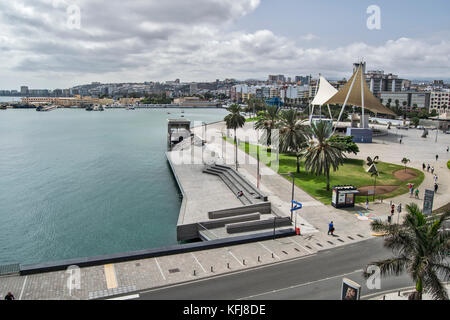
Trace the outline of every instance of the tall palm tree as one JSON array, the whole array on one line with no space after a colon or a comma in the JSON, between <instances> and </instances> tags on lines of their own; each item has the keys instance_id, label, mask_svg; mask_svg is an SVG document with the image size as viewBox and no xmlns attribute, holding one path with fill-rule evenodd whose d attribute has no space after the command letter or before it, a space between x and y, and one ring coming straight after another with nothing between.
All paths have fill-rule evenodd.
<instances>
[{"instance_id":1,"label":"tall palm tree","mask_svg":"<svg viewBox=\"0 0 450 320\"><path fill-rule=\"evenodd\" d=\"M240 106L236 104L232 104L228 109L230 113L223 119L226 123L227 129L233 129L234 131L235 156L235 160L236 170L238 169L237 146L237 133L236 135L237 128L240 128L244 126L245 122L245 117L241 115L242 110Z\"/></svg>"},{"instance_id":2,"label":"tall palm tree","mask_svg":"<svg viewBox=\"0 0 450 320\"><path fill-rule=\"evenodd\" d=\"M406 171L407 165L410 161L411 160L405 157L400 161L404 164L405 168L405 173Z\"/></svg>"},{"instance_id":3,"label":"tall palm tree","mask_svg":"<svg viewBox=\"0 0 450 320\"><path fill-rule=\"evenodd\" d=\"M299 121L297 117L298 115L297 111L293 109L289 109L280 113L279 127L280 145L280 152L284 153L289 152L295 153L297 160L297 173L301 172L300 171L300 165L301 151L307 146L308 134L308 130L305 124L306 120L301 120Z\"/></svg>"},{"instance_id":4,"label":"tall palm tree","mask_svg":"<svg viewBox=\"0 0 450 320\"><path fill-rule=\"evenodd\" d=\"M262 113L261 118L256 121L253 128L263 130L263 133L260 140L261 143L270 147L272 143L272 130L276 129L278 124L279 114L279 108L276 106L266 106L264 112Z\"/></svg>"},{"instance_id":5,"label":"tall palm tree","mask_svg":"<svg viewBox=\"0 0 450 320\"><path fill-rule=\"evenodd\" d=\"M332 167L334 171L338 170L339 166L343 164L346 157L344 153L345 147L340 143L329 141L333 131L331 123L323 121L311 123L310 134L315 138L310 141L308 146L303 153L303 156L305 160L305 169L317 175L326 175L327 179L327 191L330 191L330 170Z\"/></svg>"},{"instance_id":6,"label":"tall palm tree","mask_svg":"<svg viewBox=\"0 0 450 320\"><path fill-rule=\"evenodd\" d=\"M387 259L368 264L380 267L381 276L400 275L406 270L416 285L416 291L410 298L421 299L424 290L429 292L435 299L439 299L448 300L448 296L447 291L440 279L444 281L448 281L450 274L450 266L447 261L448 253L450 249L450 232L444 228L444 221L450 218L450 212L447 212L439 217L435 216L429 218L421 212L417 204L412 203L406 206L407 214L402 224L391 224L378 220L372 221L371 226L372 230L376 232L385 232L384 246L392 250L395 256ZM367 278L370 274L363 272Z\"/></svg>"}]
</instances>

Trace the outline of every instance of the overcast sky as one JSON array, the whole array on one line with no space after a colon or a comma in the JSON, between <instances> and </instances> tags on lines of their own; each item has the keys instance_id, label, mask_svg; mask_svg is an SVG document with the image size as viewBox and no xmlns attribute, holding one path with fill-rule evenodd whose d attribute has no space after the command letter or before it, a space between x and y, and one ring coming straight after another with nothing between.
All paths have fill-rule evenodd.
<instances>
[{"instance_id":1,"label":"overcast sky","mask_svg":"<svg viewBox=\"0 0 450 320\"><path fill-rule=\"evenodd\" d=\"M247 79L251 78L266 79L268 74L283 74L290 76L321 73L326 77L333 79L351 76L352 63L362 58L366 59L369 69L382 69L405 78L427 78L450 79L450 0L421 1L409 0L193 0L0 0L0 89L18 89L20 85L27 85L31 88L65 88L94 81L107 82L133 82L173 80L179 78L183 81L209 81L227 78ZM369 30L366 23L370 15L366 11L370 5L378 5L381 10L381 30ZM76 10L68 13L68 9L80 8L80 28L77 27Z\"/></svg>"}]
</instances>

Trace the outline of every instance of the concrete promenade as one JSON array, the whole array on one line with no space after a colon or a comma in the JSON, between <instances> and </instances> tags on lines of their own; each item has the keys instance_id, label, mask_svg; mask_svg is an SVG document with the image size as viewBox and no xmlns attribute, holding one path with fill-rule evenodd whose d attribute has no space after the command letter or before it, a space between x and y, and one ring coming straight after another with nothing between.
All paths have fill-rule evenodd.
<instances>
[{"instance_id":1,"label":"concrete promenade","mask_svg":"<svg viewBox=\"0 0 450 320\"><path fill-rule=\"evenodd\" d=\"M16 275L0 277L0 297L11 291L17 299L83 299L106 298L121 294L209 277L218 275L313 255L319 251L356 243L372 237L369 221L362 221L356 218L354 212L366 210L360 207L350 210L337 210L330 206L325 206L296 186L294 198L305 206L297 214L297 223L300 227L302 235L235 246L140 260L89 267L80 269L79 287L75 276L70 283L70 272L61 271L25 276ZM393 135L375 139L375 143L370 145L359 145L361 151L358 157L364 159L368 156L380 155L380 160L399 164L403 157L411 158L410 166L421 169L422 161L434 166L439 177L439 190L435 200L435 208L448 203L450 199L449 186L449 170L445 167L449 156L445 150L450 143L450 135L440 135L435 145L432 131L425 144L420 138L420 132L416 130L402 131L404 143L400 146ZM262 178L260 188L284 216L290 216L291 182L275 173L268 167L261 165ZM222 144L222 135L226 133L223 122L208 126L207 135L208 147L215 152L215 156L228 163L233 163L234 147L230 144ZM256 186L256 163L252 163L246 154L239 150L238 157L240 165L239 172ZM383 203L371 204L369 211L384 220L389 212L389 200ZM407 203L415 201L422 207L422 200L415 200L405 195L393 199L394 203ZM424 189L432 186L433 180L431 174L426 174L426 179L420 188L422 196ZM333 219L336 228L335 237L327 235L327 225ZM210 194L218 196L226 191L212 190ZM238 137L244 138L244 130L238 130ZM201 128L194 130L201 137ZM439 153L439 160L435 161L434 155ZM246 124L246 128L251 128L252 124Z\"/></svg>"}]
</instances>

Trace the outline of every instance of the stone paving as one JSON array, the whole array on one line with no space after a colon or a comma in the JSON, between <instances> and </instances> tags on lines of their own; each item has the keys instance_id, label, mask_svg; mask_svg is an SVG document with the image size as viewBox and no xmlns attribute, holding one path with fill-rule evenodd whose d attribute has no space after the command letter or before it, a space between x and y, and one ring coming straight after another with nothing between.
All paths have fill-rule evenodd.
<instances>
[{"instance_id":1,"label":"stone paving","mask_svg":"<svg viewBox=\"0 0 450 320\"><path fill-rule=\"evenodd\" d=\"M366 212L365 208L357 207L351 210L340 210L324 205L296 186L294 198L305 205L297 215L297 222L303 235L227 247L113 264L114 265L89 267L80 269L80 286L70 285L70 273L63 271L24 276L8 276L0 277L0 298L10 290L17 299L83 299L106 298L119 294L158 287L242 270L308 256L321 250L330 249L371 238L370 221L362 221L356 218L355 212ZM426 143L419 139L418 130L403 131L403 145L394 145L398 139L394 132L388 136L375 139L375 143L370 145L359 145L361 151L358 157L364 159L368 156L379 155L381 161L397 163L405 156L411 159L410 166L421 169L422 162L433 164L439 177L440 188L435 200L435 208L449 202L449 189L450 173L446 166L448 155L445 150L450 143L450 135L440 135L436 144L430 135ZM262 164L261 169L262 174L261 188L282 214L289 215L292 183L273 172ZM256 168L245 153L239 150L238 155L240 166L239 171L249 180L256 185ZM369 211L382 219L386 219L389 212L389 199L382 203L375 203L370 205ZM207 140L222 141L222 135L225 131L222 123L208 126ZM210 143L210 147L224 160L233 162L233 152L229 152L229 147L223 147L222 143ZM416 200L403 195L391 200L395 203L417 202L421 206L423 200ZM335 237L327 235L328 222L333 220L336 227ZM432 186L432 174L426 174L426 178L420 189ZM435 162L435 153L439 154L439 161Z\"/></svg>"}]
</instances>

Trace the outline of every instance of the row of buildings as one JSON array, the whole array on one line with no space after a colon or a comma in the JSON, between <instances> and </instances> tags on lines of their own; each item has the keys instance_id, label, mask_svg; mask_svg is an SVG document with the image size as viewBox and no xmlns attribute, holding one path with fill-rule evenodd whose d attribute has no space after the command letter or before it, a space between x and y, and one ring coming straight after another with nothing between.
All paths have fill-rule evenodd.
<instances>
[{"instance_id":1,"label":"row of buildings","mask_svg":"<svg viewBox=\"0 0 450 320\"><path fill-rule=\"evenodd\" d=\"M365 72L365 76L367 85L371 91L385 106L393 108L396 107L405 112L424 110L431 112L435 111L438 114L446 113L450 104L450 88L441 80L437 80L432 83L413 84L410 80L400 78L396 75L379 70ZM311 78L311 76L301 77L295 77L295 83L290 83L290 78L286 79L284 75L269 75L267 82L263 84L253 85L245 84L238 84L232 87L230 93L230 98L232 102L239 103L245 103L250 99L270 99L276 97L280 98L283 103L294 105L305 105L314 98L317 88L317 80ZM329 81L337 90L346 83L346 79L338 81Z\"/></svg>"}]
</instances>

